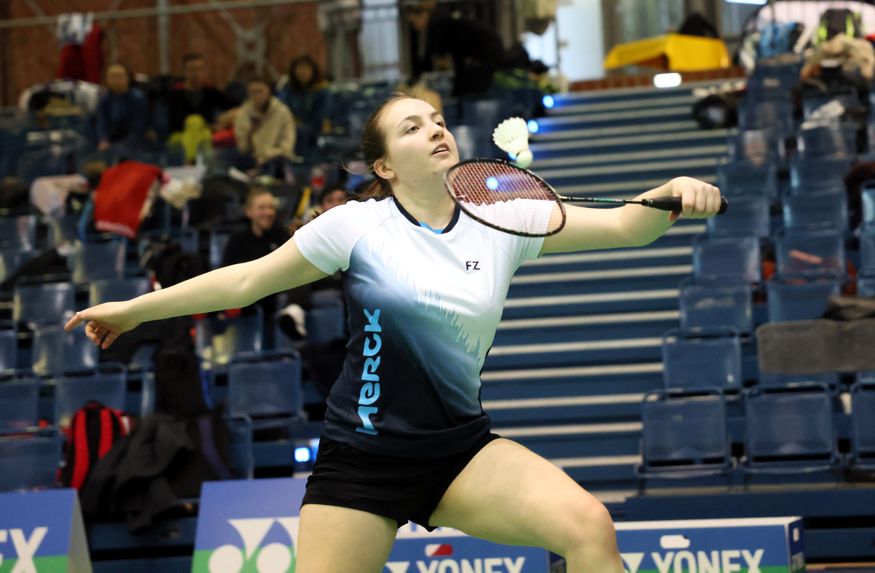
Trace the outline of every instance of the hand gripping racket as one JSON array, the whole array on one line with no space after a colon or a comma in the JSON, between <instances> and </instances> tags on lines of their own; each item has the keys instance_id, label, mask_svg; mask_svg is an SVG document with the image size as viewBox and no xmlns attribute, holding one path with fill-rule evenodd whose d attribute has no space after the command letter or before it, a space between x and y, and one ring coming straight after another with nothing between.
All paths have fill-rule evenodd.
<instances>
[{"instance_id":1,"label":"hand gripping racket","mask_svg":"<svg viewBox=\"0 0 875 573\"><path fill-rule=\"evenodd\" d=\"M495 229L520 236L545 237L559 232L565 225L566 217L564 202L575 202L609 204L637 204L666 211L682 212L682 203L680 197L662 197L651 199L634 200L582 197L569 197L560 195L545 181L535 173L499 159L473 159L463 161L449 169L444 176L446 188L452 198L466 214L481 223ZM721 198L721 206L718 214L723 214L729 205L725 198Z\"/></svg>"}]
</instances>

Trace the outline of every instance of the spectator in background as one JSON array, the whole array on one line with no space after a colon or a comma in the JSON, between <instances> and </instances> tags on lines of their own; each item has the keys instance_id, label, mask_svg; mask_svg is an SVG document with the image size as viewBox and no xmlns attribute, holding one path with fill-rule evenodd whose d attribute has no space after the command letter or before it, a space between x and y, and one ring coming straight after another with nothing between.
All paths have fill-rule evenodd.
<instances>
[{"instance_id":1,"label":"spectator in background","mask_svg":"<svg viewBox=\"0 0 875 573\"><path fill-rule=\"evenodd\" d=\"M169 130L171 134L182 131L184 127L186 118L191 115L201 115L207 124L213 124L221 113L231 108L234 104L223 92L209 85L207 81L207 64L202 55L194 53L183 56L183 83L168 93L167 104L169 118Z\"/></svg>"},{"instance_id":2,"label":"spectator in background","mask_svg":"<svg viewBox=\"0 0 875 573\"><path fill-rule=\"evenodd\" d=\"M304 222L306 223L332 208L346 203L348 197L347 192L343 187L327 187L320 196L318 204L310 208L304 216Z\"/></svg>"},{"instance_id":3,"label":"spectator in background","mask_svg":"<svg viewBox=\"0 0 875 573\"><path fill-rule=\"evenodd\" d=\"M149 109L147 98L139 89L131 86L131 75L123 65L113 64L107 68L105 82L108 91L102 95L97 108L97 125L100 150L106 150L113 144L123 144L129 146L135 146L143 141L147 124Z\"/></svg>"},{"instance_id":4,"label":"spectator in background","mask_svg":"<svg viewBox=\"0 0 875 573\"><path fill-rule=\"evenodd\" d=\"M322 130L326 112L328 97L328 83L323 79L318 65L310 55L302 55L291 61L289 68L288 81L278 94L279 99L291 110L296 122L297 136L295 147L295 154L304 156L316 149L318 137Z\"/></svg>"},{"instance_id":5,"label":"spectator in background","mask_svg":"<svg viewBox=\"0 0 875 573\"><path fill-rule=\"evenodd\" d=\"M436 0L416 0L405 8L407 21L410 26L410 43L412 70L412 83L416 82L422 73L440 70L454 70L453 97L484 94L491 86L494 73L504 62L504 51L501 39L494 30L479 22L438 12Z\"/></svg>"},{"instance_id":6,"label":"spectator in background","mask_svg":"<svg viewBox=\"0 0 875 573\"><path fill-rule=\"evenodd\" d=\"M234 124L234 131L238 150L248 156L259 171L281 178L285 162L295 157L294 153L296 134L295 121L289 109L272 95L270 83L264 77L252 77L247 84L247 99L237 112Z\"/></svg>"},{"instance_id":7,"label":"spectator in background","mask_svg":"<svg viewBox=\"0 0 875 573\"><path fill-rule=\"evenodd\" d=\"M268 189L254 188L249 191L245 204L245 214L250 224L247 228L230 236L224 250L221 266L227 266L257 259L274 251L287 241L291 235L277 219L277 199ZM258 301L252 305L261 307L265 321L265 335L272 339L273 318L277 310L277 294L273 294ZM310 307L311 286L307 285L286 292L285 296L288 304L295 304L301 309ZM304 332L303 309L296 313L301 322L297 334L286 332L294 338L300 338ZM294 327L299 326L296 319Z\"/></svg>"}]
</instances>

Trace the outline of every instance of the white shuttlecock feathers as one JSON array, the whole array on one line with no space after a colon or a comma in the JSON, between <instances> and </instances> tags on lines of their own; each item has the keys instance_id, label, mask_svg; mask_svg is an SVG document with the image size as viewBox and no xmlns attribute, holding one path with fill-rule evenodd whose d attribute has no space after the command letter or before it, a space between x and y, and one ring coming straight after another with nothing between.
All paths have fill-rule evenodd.
<instances>
[{"instance_id":1,"label":"white shuttlecock feathers","mask_svg":"<svg viewBox=\"0 0 875 573\"><path fill-rule=\"evenodd\" d=\"M498 147L504 151L514 155L516 158L516 162L520 167L525 168L531 164L533 158L529 147L528 140L529 132L527 122L523 119L518 117L514 117L505 120L498 125L493 132L493 140Z\"/></svg>"}]
</instances>

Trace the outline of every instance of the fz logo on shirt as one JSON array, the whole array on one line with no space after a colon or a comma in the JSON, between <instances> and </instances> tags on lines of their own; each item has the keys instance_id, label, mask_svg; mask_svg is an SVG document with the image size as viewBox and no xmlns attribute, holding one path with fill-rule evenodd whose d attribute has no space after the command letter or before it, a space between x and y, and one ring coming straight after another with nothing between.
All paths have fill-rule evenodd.
<instances>
[{"instance_id":1,"label":"fz logo on shirt","mask_svg":"<svg viewBox=\"0 0 875 573\"><path fill-rule=\"evenodd\" d=\"M479 270L481 270L479 266L480 261L466 261L465 264L466 271Z\"/></svg>"}]
</instances>

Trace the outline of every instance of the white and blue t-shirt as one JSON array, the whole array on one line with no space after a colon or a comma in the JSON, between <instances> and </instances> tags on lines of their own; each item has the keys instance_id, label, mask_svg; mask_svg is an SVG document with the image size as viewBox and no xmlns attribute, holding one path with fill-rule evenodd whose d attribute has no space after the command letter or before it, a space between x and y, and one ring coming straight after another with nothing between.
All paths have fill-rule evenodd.
<instances>
[{"instance_id":1,"label":"white and blue t-shirt","mask_svg":"<svg viewBox=\"0 0 875 573\"><path fill-rule=\"evenodd\" d=\"M421 225L392 198L349 203L333 208L297 231L293 238L305 258L328 275L343 270L350 336L343 371L328 396L324 436L372 453L412 457L437 457L465 450L489 431L490 425L480 403L480 374L499 322L512 275L524 261L539 256L543 238L523 238L488 228L458 210L449 225L440 232Z\"/></svg>"}]
</instances>

